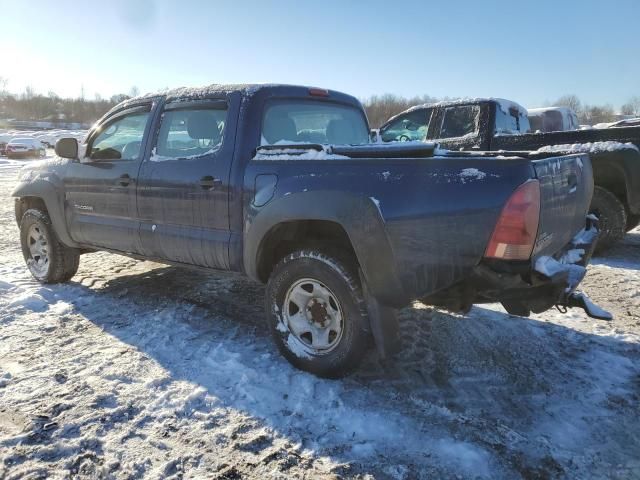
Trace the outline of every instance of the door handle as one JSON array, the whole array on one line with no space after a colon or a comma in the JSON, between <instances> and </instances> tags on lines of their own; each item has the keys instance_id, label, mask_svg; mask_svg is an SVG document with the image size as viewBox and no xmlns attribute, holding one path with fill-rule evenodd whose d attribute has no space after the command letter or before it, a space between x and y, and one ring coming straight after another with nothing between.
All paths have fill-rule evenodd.
<instances>
[{"instance_id":1,"label":"door handle","mask_svg":"<svg viewBox=\"0 0 640 480\"><path fill-rule=\"evenodd\" d=\"M132 181L132 178L127 174L122 174L118 179L118 184L121 186L125 187L129 185Z\"/></svg>"},{"instance_id":2,"label":"door handle","mask_svg":"<svg viewBox=\"0 0 640 480\"><path fill-rule=\"evenodd\" d=\"M206 190L210 190L214 188L218 185L222 185L222 181L219 179L209 175L205 176L200 179L200 184L201 188Z\"/></svg>"}]
</instances>

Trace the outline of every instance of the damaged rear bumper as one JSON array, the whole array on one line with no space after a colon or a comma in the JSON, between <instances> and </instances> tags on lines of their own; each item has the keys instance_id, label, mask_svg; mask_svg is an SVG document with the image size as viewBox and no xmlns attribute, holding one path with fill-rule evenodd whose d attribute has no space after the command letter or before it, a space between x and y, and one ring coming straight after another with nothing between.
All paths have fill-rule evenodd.
<instances>
[{"instance_id":1,"label":"damaged rear bumper","mask_svg":"<svg viewBox=\"0 0 640 480\"><path fill-rule=\"evenodd\" d=\"M462 283L445 292L424 301L456 311L466 311L474 304L500 302L510 314L524 316L543 312L555 306L564 307L580 307L586 309L587 313L598 318L605 318L591 313L597 309L584 294L574 292L586 274L586 267L590 260L598 240L599 233L596 217L588 216L584 227L564 248L553 256L541 256L527 262L514 262L485 259L475 267L472 275ZM590 313L588 306L594 307ZM608 313L598 309L603 314Z\"/></svg>"}]
</instances>

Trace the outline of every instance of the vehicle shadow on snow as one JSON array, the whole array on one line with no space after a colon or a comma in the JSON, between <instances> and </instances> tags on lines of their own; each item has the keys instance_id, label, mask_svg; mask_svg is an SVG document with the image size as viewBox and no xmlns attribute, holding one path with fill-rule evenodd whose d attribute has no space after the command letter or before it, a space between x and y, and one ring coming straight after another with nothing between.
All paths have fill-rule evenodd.
<instances>
[{"instance_id":1,"label":"vehicle shadow on snow","mask_svg":"<svg viewBox=\"0 0 640 480\"><path fill-rule=\"evenodd\" d=\"M463 473L476 470L481 477L495 466L526 476L544 475L557 476L577 467L570 459L598 445L603 466L629 463L640 444L627 433L640 428L640 422L633 413L634 400L640 393L639 347L611 337L593 335L559 325L476 307L466 316L450 314L417 304L400 311L402 350L393 361L380 363L373 352L354 375L341 381L326 381L293 369L278 353L264 324L263 287L233 274L210 274L171 267L162 267L137 274L113 277L97 290L83 287L87 295L106 297L127 305L127 319L119 319L79 302L74 308L104 330L152 357L168 371L172 380L184 380L200 385L226 407L241 410L265 423L283 437L342 462L358 462L362 471L376 471L375 460L381 454L417 467L435 462ZM600 445L603 434L609 439L606 446ZM154 329L164 330L155 338ZM204 402L195 408L208 409Z\"/></svg>"},{"instance_id":2,"label":"vehicle shadow on snow","mask_svg":"<svg viewBox=\"0 0 640 480\"><path fill-rule=\"evenodd\" d=\"M603 265L616 268L622 268L632 270L640 270L640 229L635 229L625 235L623 239L601 255L596 256L591 260L591 264L598 265Z\"/></svg>"}]
</instances>

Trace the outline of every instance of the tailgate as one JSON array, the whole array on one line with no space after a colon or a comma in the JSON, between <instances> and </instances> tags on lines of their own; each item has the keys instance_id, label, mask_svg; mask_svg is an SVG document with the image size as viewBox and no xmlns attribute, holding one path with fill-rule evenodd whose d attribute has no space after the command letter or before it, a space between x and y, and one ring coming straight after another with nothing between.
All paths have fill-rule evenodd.
<instances>
[{"instance_id":1,"label":"tailgate","mask_svg":"<svg viewBox=\"0 0 640 480\"><path fill-rule=\"evenodd\" d=\"M541 203L540 221L536 243L533 253L534 258L541 255L552 255L561 251L578 232L585 227L585 217L588 212L594 190L592 167L588 155L584 154L566 155L536 160L532 162L537 177L540 183Z\"/></svg>"}]
</instances>

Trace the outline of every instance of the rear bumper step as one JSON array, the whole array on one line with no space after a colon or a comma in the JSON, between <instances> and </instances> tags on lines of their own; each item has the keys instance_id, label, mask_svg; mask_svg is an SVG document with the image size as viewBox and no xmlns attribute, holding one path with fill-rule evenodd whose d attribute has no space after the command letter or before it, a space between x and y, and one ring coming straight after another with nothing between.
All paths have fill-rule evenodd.
<instances>
[{"instance_id":1,"label":"rear bumper step","mask_svg":"<svg viewBox=\"0 0 640 480\"><path fill-rule=\"evenodd\" d=\"M469 279L445 291L424 299L425 303L439 306L455 311L467 312L475 304L500 302L511 315L528 316L532 313L541 313L556 306L564 313L569 308L580 307L591 317L608 320L612 318L611 314L593 303L588 296L575 290L584 277L587 265L596 246L599 233L596 219L587 216L584 228L564 248L553 257L540 257L534 262L483 261L477 266Z\"/></svg>"},{"instance_id":2,"label":"rear bumper step","mask_svg":"<svg viewBox=\"0 0 640 480\"><path fill-rule=\"evenodd\" d=\"M585 293L576 291L568 295L567 296L563 305L559 307L566 307L564 311L559 308L561 312L565 313L567 308L581 308L586 312L589 317L601 320L611 321L613 319L613 315L609 312L596 305Z\"/></svg>"}]
</instances>

